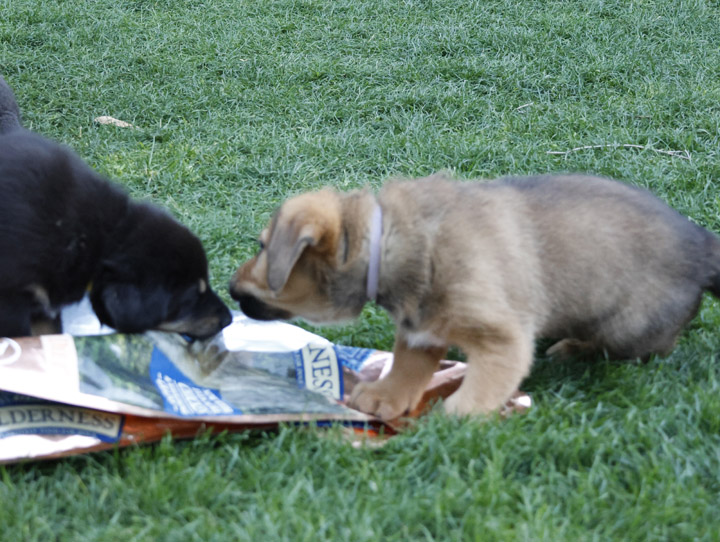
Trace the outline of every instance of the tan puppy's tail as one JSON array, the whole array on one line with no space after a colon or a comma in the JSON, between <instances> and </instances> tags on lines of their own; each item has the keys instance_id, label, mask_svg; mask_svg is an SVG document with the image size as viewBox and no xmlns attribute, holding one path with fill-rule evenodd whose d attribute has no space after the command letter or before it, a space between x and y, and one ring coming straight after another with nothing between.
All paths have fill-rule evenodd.
<instances>
[{"instance_id":1,"label":"tan puppy's tail","mask_svg":"<svg viewBox=\"0 0 720 542\"><path fill-rule=\"evenodd\" d=\"M720 299L720 273L716 273L712 278L713 281L707 289L714 297Z\"/></svg>"},{"instance_id":2,"label":"tan puppy's tail","mask_svg":"<svg viewBox=\"0 0 720 542\"><path fill-rule=\"evenodd\" d=\"M708 246L708 259L710 267L709 272L709 284L705 287L712 295L720 299L720 239L711 234L709 237Z\"/></svg>"}]
</instances>

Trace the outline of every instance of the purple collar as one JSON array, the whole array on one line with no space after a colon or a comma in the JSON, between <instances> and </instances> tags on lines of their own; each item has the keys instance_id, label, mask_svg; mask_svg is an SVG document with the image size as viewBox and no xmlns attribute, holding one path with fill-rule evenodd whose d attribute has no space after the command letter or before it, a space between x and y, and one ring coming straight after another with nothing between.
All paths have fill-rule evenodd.
<instances>
[{"instance_id":1,"label":"purple collar","mask_svg":"<svg viewBox=\"0 0 720 542\"><path fill-rule=\"evenodd\" d=\"M370 248L366 292L368 299L375 301L378 293L379 277L379 273L381 254L382 222L382 210L379 204L376 203L373 212L370 223Z\"/></svg>"}]
</instances>

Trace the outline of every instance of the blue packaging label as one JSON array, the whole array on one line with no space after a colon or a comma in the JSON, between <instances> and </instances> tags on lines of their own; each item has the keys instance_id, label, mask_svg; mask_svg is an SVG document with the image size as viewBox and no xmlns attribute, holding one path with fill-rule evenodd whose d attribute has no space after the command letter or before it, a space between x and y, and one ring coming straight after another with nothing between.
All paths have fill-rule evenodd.
<instances>
[{"instance_id":1,"label":"blue packaging label","mask_svg":"<svg viewBox=\"0 0 720 542\"><path fill-rule=\"evenodd\" d=\"M331 344L311 344L306 345L302 350L293 353L296 369L296 377L299 387L331 397L338 400L343 398L343 383L342 370L336 352Z\"/></svg>"},{"instance_id":2,"label":"blue packaging label","mask_svg":"<svg viewBox=\"0 0 720 542\"><path fill-rule=\"evenodd\" d=\"M124 421L124 415L110 413L46 401L22 395L4 392L0 392L0 438L12 435L23 434L50 435L83 435L97 438L104 442L117 442L120 437Z\"/></svg>"},{"instance_id":3,"label":"blue packaging label","mask_svg":"<svg viewBox=\"0 0 720 542\"><path fill-rule=\"evenodd\" d=\"M350 346L333 345L338 359L342 366L346 367L353 371L359 372L365 362L376 350L363 348L349 347Z\"/></svg>"},{"instance_id":4,"label":"blue packaging label","mask_svg":"<svg viewBox=\"0 0 720 542\"><path fill-rule=\"evenodd\" d=\"M166 411L183 416L189 416L241 414L243 413L221 399L219 391L209 388L197 386L178 369L165 355L161 350L155 348L152 353L150 365L150 372L153 382L163 397Z\"/></svg>"}]
</instances>

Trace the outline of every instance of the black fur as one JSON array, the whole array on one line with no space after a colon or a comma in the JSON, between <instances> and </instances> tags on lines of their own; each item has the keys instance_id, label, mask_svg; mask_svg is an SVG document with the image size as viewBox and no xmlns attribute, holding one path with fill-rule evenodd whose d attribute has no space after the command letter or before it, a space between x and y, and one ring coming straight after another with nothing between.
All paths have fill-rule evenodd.
<instances>
[{"instance_id":1,"label":"black fur","mask_svg":"<svg viewBox=\"0 0 720 542\"><path fill-rule=\"evenodd\" d=\"M13 130L21 126L21 118L19 109L12 91L0 74L0 134Z\"/></svg>"},{"instance_id":2,"label":"black fur","mask_svg":"<svg viewBox=\"0 0 720 542\"><path fill-rule=\"evenodd\" d=\"M133 201L118 187L102 178L70 150L22 127L18 108L12 92L0 77L0 337L29 335L34 321L54 318L61 306L80 300L89 288L93 308L101 322L123 332L140 332L150 329L164 329L202 338L215 334L232 321L230 312L217 295L207 286L208 272L206 257L199 238L164 211L150 205Z\"/></svg>"}]
</instances>

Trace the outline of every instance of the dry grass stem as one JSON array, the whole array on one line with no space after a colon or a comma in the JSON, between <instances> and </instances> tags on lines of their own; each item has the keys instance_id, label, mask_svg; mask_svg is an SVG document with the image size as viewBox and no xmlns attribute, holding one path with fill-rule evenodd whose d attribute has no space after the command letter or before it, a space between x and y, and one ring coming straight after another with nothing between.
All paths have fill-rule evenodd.
<instances>
[{"instance_id":1,"label":"dry grass stem","mask_svg":"<svg viewBox=\"0 0 720 542\"><path fill-rule=\"evenodd\" d=\"M691 160L690 152L686 150L681 151L673 150L663 150L636 144L602 144L600 145L587 145L573 148L566 151L547 151L547 154L558 155L565 155L582 150L589 149L612 148L633 148L650 151L684 159Z\"/></svg>"}]
</instances>

